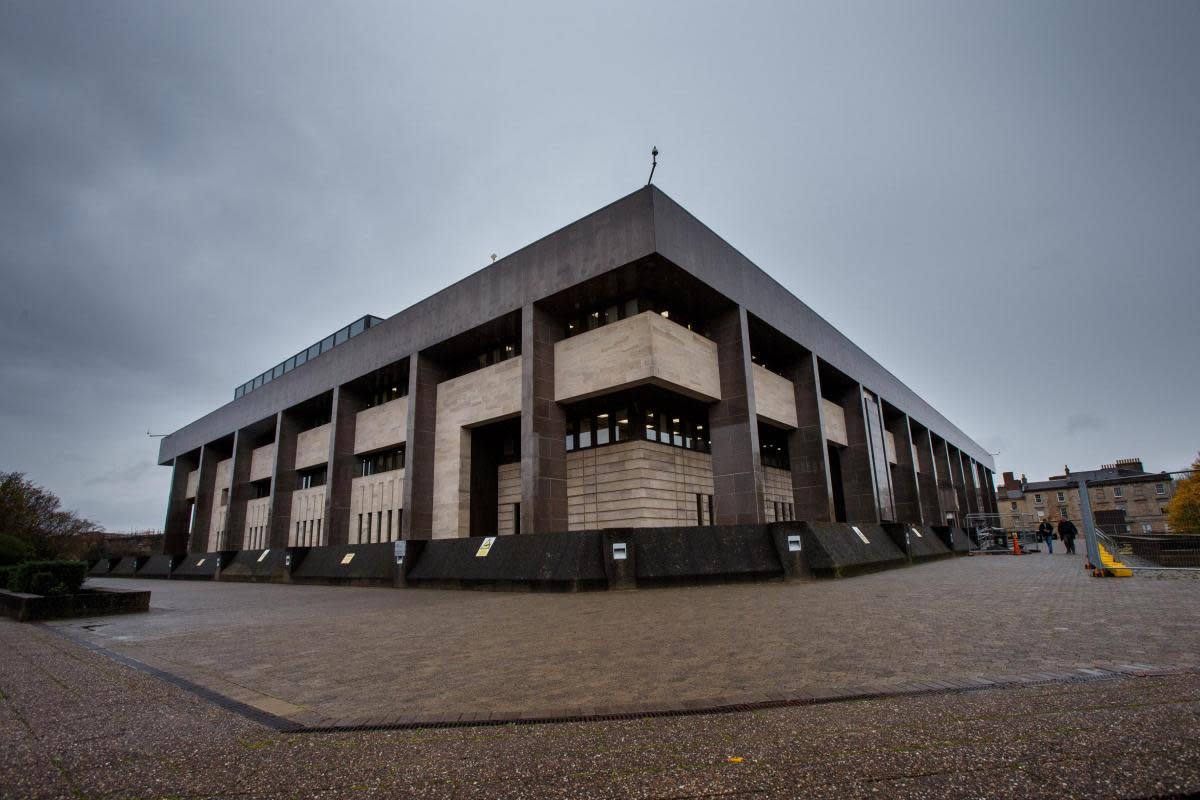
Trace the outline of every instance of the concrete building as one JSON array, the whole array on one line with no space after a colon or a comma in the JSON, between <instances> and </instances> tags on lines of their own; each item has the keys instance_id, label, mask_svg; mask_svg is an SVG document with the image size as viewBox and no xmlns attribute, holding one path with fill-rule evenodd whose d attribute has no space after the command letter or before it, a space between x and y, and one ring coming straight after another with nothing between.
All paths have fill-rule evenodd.
<instances>
[{"instance_id":1,"label":"concrete building","mask_svg":"<svg viewBox=\"0 0 1200 800\"><path fill-rule=\"evenodd\" d=\"M631 527L760 523L781 520L942 523L976 512L996 512L992 460L987 452L788 291L656 188L646 186L386 319L366 316L234 389L234 400L162 439L158 462L173 468L165 525L167 553Z\"/></svg>"},{"instance_id":2,"label":"concrete building","mask_svg":"<svg viewBox=\"0 0 1200 800\"><path fill-rule=\"evenodd\" d=\"M1045 481L1028 482L1023 474L1018 480L1012 472L1005 472L997 494L1002 524L1007 529L1018 529L1037 525L1042 519L1054 522L1067 517L1077 523L1081 518L1080 481L1087 483L1092 511L1097 523L1110 533L1168 533L1167 507L1175 491L1175 483L1170 474L1147 472L1140 457L1119 460L1095 470L1073 471L1064 465L1064 472Z\"/></svg>"}]
</instances>

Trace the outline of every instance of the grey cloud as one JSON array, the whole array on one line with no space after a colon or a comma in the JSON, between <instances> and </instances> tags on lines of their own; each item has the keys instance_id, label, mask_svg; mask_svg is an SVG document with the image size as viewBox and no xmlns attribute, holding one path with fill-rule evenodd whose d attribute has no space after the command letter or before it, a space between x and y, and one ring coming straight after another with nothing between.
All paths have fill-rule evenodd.
<instances>
[{"instance_id":1,"label":"grey cloud","mask_svg":"<svg viewBox=\"0 0 1200 800\"><path fill-rule=\"evenodd\" d=\"M1195 4L875 3L643 4L639 3L403 6L396 4L74 2L0 3L0 468L25 470L87 516L117 528L160 526L168 471L139 468L157 453L145 430L169 431L230 400L233 386L365 312L388 316L486 263L489 252L507 253L634 189L645 180L651 143L663 151L655 181L980 441L1002 443L996 467L1035 475L1136 453L1156 467L1181 466L1200 445L1192 402L1200 387L1199 371L1180 369L1177 351L1194 340L1194 298L1200 294L1200 54L1200 7ZM1063 408L1114 422L1087 438L1063 427Z\"/></svg>"}]
</instances>

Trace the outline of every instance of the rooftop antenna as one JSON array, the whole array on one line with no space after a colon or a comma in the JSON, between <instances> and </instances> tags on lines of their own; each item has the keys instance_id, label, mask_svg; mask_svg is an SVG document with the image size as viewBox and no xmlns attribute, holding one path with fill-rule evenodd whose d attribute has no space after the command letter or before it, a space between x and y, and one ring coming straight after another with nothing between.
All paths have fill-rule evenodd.
<instances>
[{"instance_id":1,"label":"rooftop antenna","mask_svg":"<svg viewBox=\"0 0 1200 800\"><path fill-rule=\"evenodd\" d=\"M498 257L496 253L492 253L490 256L491 262L493 263L497 260L497 256Z\"/></svg>"},{"instance_id":2,"label":"rooftop antenna","mask_svg":"<svg viewBox=\"0 0 1200 800\"><path fill-rule=\"evenodd\" d=\"M648 187L652 182L653 175L657 164L657 156L659 152L656 146L652 146L652 166L649 177L647 183Z\"/></svg>"}]
</instances>

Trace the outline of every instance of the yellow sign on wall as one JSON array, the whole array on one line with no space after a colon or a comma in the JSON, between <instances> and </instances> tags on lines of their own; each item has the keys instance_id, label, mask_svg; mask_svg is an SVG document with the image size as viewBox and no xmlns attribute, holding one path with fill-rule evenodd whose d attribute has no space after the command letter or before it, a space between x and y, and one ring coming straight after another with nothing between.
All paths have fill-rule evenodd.
<instances>
[{"instance_id":1,"label":"yellow sign on wall","mask_svg":"<svg viewBox=\"0 0 1200 800\"><path fill-rule=\"evenodd\" d=\"M341 565L347 565L351 563L355 555L356 554L352 552L345 554L341 561Z\"/></svg>"},{"instance_id":2,"label":"yellow sign on wall","mask_svg":"<svg viewBox=\"0 0 1200 800\"><path fill-rule=\"evenodd\" d=\"M476 557L486 557L489 553L492 546L496 538L496 537L485 537L477 551Z\"/></svg>"}]
</instances>

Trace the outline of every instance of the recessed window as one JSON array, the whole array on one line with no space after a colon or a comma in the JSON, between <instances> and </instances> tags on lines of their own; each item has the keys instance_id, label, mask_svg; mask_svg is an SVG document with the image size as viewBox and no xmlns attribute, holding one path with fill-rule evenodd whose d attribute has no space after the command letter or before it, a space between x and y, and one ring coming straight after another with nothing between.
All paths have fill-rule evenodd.
<instances>
[{"instance_id":1,"label":"recessed window","mask_svg":"<svg viewBox=\"0 0 1200 800\"><path fill-rule=\"evenodd\" d=\"M1158 495L1165 495L1165 483L1155 483L1155 493Z\"/></svg>"},{"instance_id":2,"label":"recessed window","mask_svg":"<svg viewBox=\"0 0 1200 800\"><path fill-rule=\"evenodd\" d=\"M1117 486L1119 487L1114 487L1114 497L1123 497L1123 487Z\"/></svg>"},{"instance_id":3,"label":"recessed window","mask_svg":"<svg viewBox=\"0 0 1200 800\"><path fill-rule=\"evenodd\" d=\"M302 471L299 474L299 489L307 489L321 486L326 484L327 468L323 465L319 467Z\"/></svg>"},{"instance_id":4,"label":"recessed window","mask_svg":"<svg viewBox=\"0 0 1200 800\"><path fill-rule=\"evenodd\" d=\"M1061 491L1056 492L1057 501L1061 503L1065 501L1066 497L1065 496L1065 492Z\"/></svg>"},{"instance_id":5,"label":"recessed window","mask_svg":"<svg viewBox=\"0 0 1200 800\"><path fill-rule=\"evenodd\" d=\"M363 477L404 468L405 464L405 446L399 447L359 457L357 475Z\"/></svg>"},{"instance_id":6,"label":"recessed window","mask_svg":"<svg viewBox=\"0 0 1200 800\"><path fill-rule=\"evenodd\" d=\"M1143 533L1152 533L1152 524L1148 522L1143 522L1141 526Z\"/></svg>"},{"instance_id":7,"label":"recessed window","mask_svg":"<svg viewBox=\"0 0 1200 800\"><path fill-rule=\"evenodd\" d=\"M1043 502L1043 496L1040 494L1035 494L1034 496L1034 500L1036 504L1042 504Z\"/></svg>"},{"instance_id":8,"label":"recessed window","mask_svg":"<svg viewBox=\"0 0 1200 800\"><path fill-rule=\"evenodd\" d=\"M1011 511L1015 512L1018 510L1018 506L1017 502L1011 502L1010 505L1011 507Z\"/></svg>"}]
</instances>

